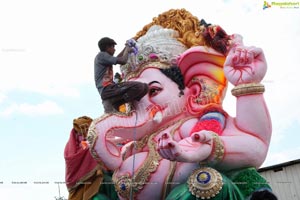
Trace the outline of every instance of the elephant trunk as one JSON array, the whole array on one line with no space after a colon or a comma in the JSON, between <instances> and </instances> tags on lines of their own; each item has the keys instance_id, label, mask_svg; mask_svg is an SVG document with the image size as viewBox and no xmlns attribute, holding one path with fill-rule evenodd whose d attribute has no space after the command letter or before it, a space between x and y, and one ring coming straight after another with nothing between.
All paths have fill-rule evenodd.
<instances>
[{"instance_id":1,"label":"elephant trunk","mask_svg":"<svg viewBox=\"0 0 300 200\"><path fill-rule=\"evenodd\" d=\"M154 123L147 114L138 114L138 112L133 112L129 115L113 114L105 115L93 121L89 129L88 140L93 157L97 160L105 164L106 167L113 170L118 168L122 162L122 158L120 148L120 144L129 141L138 140L144 136L150 133L150 130L153 130Z\"/></svg>"}]
</instances>

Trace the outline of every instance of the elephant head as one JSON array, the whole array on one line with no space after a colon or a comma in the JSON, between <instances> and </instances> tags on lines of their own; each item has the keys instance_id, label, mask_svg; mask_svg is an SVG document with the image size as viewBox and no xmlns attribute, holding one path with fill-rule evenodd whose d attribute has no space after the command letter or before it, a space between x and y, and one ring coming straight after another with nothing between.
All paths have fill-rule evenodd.
<instances>
[{"instance_id":1,"label":"elephant head","mask_svg":"<svg viewBox=\"0 0 300 200\"><path fill-rule=\"evenodd\" d=\"M132 103L129 110L126 114L122 113L106 114L95 120L91 126L89 134L89 139L92 152L95 158L103 161L106 166L112 169L116 169L122 161L121 158L120 143L124 144L145 138L162 128L185 118L199 116L208 110L217 109L222 109L222 102L226 90L227 82L224 75L222 67L225 59L223 55L211 49L202 47L193 47L188 50L182 43L177 40L178 34L175 30L167 29L155 25L148 30L147 34L137 40L139 52L137 56L133 59L131 58L128 64L122 67L122 72L125 76L127 81L136 81L148 84L149 88L149 92L141 100Z\"/></svg>"}]
</instances>

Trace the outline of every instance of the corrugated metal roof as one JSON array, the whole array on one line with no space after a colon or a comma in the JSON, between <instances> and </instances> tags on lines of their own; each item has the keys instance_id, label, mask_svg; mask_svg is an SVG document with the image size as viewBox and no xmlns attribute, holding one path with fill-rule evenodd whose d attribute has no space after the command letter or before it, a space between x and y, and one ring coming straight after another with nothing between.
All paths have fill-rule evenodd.
<instances>
[{"instance_id":1,"label":"corrugated metal roof","mask_svg":"<svg viewBox=\"0 0 300 200\"><path fill-rule=\"evenodd\" d=\"M297 160L294 160L278 164L274 165L261 168L258 169L258 172L262 172L270 170L279 170L283 167L284 167L297 164L300 163L300 159L295 159Z\"/></svg>"}]
</instances>

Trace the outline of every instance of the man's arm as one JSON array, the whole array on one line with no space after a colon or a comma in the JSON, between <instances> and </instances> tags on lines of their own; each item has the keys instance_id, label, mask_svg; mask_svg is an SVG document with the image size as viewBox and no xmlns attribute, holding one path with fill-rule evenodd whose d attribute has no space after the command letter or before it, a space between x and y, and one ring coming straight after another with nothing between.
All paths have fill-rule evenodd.
<instances>
[{"instance_id":1,"label":"man's arm","mask_svg":"<svg viewBox=\"0 0 300 200\"><path fill-rule=\"evenodd\" d=\"M130 52L131 54L132 50L131 47L130 47L126 45L124 49L121 51L117 57L117 64L122 64L122 65L127 63L128 57Z\"/></svg>"},{"instance_id":2,"label":"man's arm","mask_svg":"<svg viewBox=\"0 0 300 200\"><path fill-rule=\"evenodd\" d=\"M117 56L118 57L122 57L124 53L127 46L127 44L123 49Z\"/></svg>"}]
</instances>

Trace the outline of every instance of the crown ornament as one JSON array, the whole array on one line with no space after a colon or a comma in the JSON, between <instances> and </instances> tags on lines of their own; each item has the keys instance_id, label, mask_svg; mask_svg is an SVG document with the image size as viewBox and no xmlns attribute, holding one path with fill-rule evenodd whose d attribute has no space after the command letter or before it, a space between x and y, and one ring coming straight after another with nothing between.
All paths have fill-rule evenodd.
<instances>
[{"instance_id":1,"label":"crown ornament","mask_svg":"<svg viewBox=\"0 0 300 200\"><path fill-rule=\"evenodd\" d=\"M121 66L121 71L124 78L126 80L139 75L141 71L148 67L165 68L177 64L178 58L183 52L192 47L199 46L210 47L225 56L233 45L234 47L233 35L229 35L218 25L207 24L204 19L200 20L184 9L170 9L170 10L160 14L154 18L152 22L144 26L142 30L138 32L128 44L132 47L134 47L134 53L130 54L127 64Z\"/></svg>"},{"instance_id":2,"label":"crown ornament","mask_svg":"<svg viewBox=\"0 0 300 200\"><path fill-rule=\"evenodd\" d=\"M126 79L136 76L144 69L148 67L163 68L169 67L176 64L178 58L183 52L187 50L186 46L177 40L179 36L178 32L172 29L164 28L158 25L154 25L150 27L146 34L139 38L134 45L137 50L135 53L130 54L127 64L121 66L121 71L123 75Z\"/></svg>"}]
</instances>

